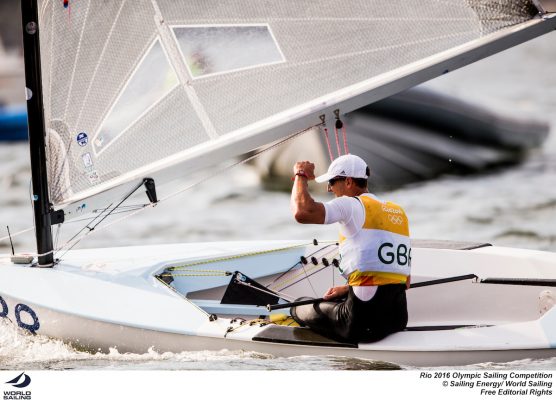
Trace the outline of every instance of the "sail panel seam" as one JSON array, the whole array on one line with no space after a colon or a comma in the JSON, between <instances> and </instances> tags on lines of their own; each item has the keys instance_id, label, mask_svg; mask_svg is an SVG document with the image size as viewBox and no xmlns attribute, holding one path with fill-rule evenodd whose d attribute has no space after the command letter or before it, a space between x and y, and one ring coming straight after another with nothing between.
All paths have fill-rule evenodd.
<instances>
[{"instance_id":1,"label":"sail panel seam","mask_svg":"<svg viewBox=\"0 0 556 400\"><path fill-rule=\"evenodd\" d=\"M84 96L83 99L79 114L75 122L75 126L80 126L81 118L93 84L96 78L97 73L100 65L101 65L101 61L104 57L106 51L110 42L116 26L119 19L124 6L127 0L124 0L121 5L115 18L101 52L99 58L99 60L96 65Z\"/></svg>"},{"instance_id":2,"label":"sail panel seam","mask_svg":"<svg viewBox=\"0 0 556 400\"><path fill-rule=\"evenodd\" d=\"M177 45L177 40L170 26L167 25L165 21L159 6L156 0L151 0L155 13L154 17L156 26L160 37L161 44L165 50L183 88L197 116L209 138L213 140L220 136L217 131L205 108L195 90L190 84L191 77L188 72L182 55Z\"/></svg>"},{"instance_id":3,"label":"sail panel seam","mask_svg":"<svg viewBox=\"0 0 556 400\"><path fill-rule=\"evenodd\" d=\"M442 39L453 38L470 34L475 31L469 30L470 31L465 31L443 35L431 38L398 44L390 46L384 46L368 50L364 50L348 53L336 54L332 56L319 58L308 61L282 63L280 64L275 64L270 67L274 70L280 70L320 63L346 58L369 54L377 52L385 51L407 47L425 43L433 42ZM211 77L203 78L201 77L197 79L199 83L212 82L217 81L219 78ZM250 70L248 71L243 71L236 73L230 72L236 77L241 77L257 71Z\"/></svg>"},{"instance_id":4,"label":"sail panel seam","mask_svg":"<svg viewBox=\"0 0 556 400\"><path fill-rule=\"evenodd\" d=\"M81 27L81 30L73 65L68 92L66 98L66 103L63 116L63 120L66 121L67 119L67 112L69 107L71 95L73 90L73 87L77 65L81 52L83 36L85 31L85 27L87 23L89 15L91 0L89 0L87 6L83 23Z\"/></svg>"},{"instance_id":5,"label":"sail panel seam","mask_svg":"<svg viewBox=\"0 0 556 400\"><path fill-rule=\"evenodd\" d=\"M147 44L144 49L140 52L140 56L134 65L126 79L120 84L118 88L115 92L115 95L112 100L108 102L109 105L106 109L102 114L104 116L96 126L91 130L95 132L93 138L97 137L103 125L110 115L112 111L117 104L119 99L120 99L129 83L133 78L134 75L141 63L144 58L152 47L154 43L152 39L147 41ZM153 40L156 35L153 34Z\"/></svg>"}]
</instances>

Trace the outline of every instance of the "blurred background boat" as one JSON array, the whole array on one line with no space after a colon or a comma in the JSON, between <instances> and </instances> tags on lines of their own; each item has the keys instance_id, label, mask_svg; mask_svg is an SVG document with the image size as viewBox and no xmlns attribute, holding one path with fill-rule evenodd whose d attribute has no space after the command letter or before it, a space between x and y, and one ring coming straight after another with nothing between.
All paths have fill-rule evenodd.
<instances>
[{"instance_id":1,"label":"blurred background boat","mask_svg":"<svg viewBox=\"0 0 556 400\"><path fill-rule=\"evenodd\" d=\"M27 127L27 123L26 104L17 104L15 105L0 106L0 141L16 141L27 140L28 136Z\"/></svg>"},{"instance_id":2,"label":"blurred background boat","mask_svg":"<svg viewBox=\"0 0 556 400\"><path fill-rule=\"evenodd\" d=\"M342 118L346 127L349 152L363 157L371 168L372 190L390 190L406 184L435 178L443 174L470 174L506 165L512 165L523 161L529 151L541 147L549 135L550 127L547 122L522 115L502 113L471 103L435 90L417 87L357 110ZM289 190L291 186L290 176L293 164L300 159L309 159L321 166L329 164L328 149L324 133L315 131L303 135L286 145L265 153L255 159L254 164L262 176L266 189ZM334 133L328 132L333 155L337 155Z\"/></svg>"},{"instance_id":3,"label":"blurred background boat","mask_svg":"<svg viewBox=\"0 0 556 400\"><path fill-rule=\"evenodd\" d=\"M19 1L11 0L1 0L0 5L0 141L15 141L27 139L27 122L25 98L24 64L23 64L20 22L21 18L19 8Z\"/></svg>"}]
</instances>

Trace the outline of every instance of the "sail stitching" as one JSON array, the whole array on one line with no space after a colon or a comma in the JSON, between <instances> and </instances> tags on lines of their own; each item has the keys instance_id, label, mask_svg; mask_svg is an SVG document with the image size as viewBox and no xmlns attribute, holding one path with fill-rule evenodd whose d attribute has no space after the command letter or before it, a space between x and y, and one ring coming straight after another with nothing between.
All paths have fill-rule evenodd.
<instances>
[{"instance_id":1,"label":"sail stitching","mask_svg":"<svg viewBox=\"0 0 556 400\"><path fill-rule=\"evenodd\" d=\"M62 190L59 185L62 179L62 175L66 174L66 180L68 180L68 155L70 151L71 141L67 142L67 148L64 149L64 156L61 164L59 165L64 165L64 167L58 169L58 172L54 180L54 184L49 186L49 195L51 199L63 198L67 192L71 192L71 188L66 186L66 190ZM53 134L50 129L47 132L47 145L49 149L50 149L52 141ZM54 162L52 154L53 152L49 150L49 163L50 165ZM56 155L60 154L56 151Z\"/></svg>"},{"instance_id":2,"label":"sail stitching","mask_svg":"<svg viewBox=\"0 0 556 400\"><path fill-rule=\"evenodd\" d=\"M159 34L161 44L166 51L169 59L185 92L188 97L195 112L210 139L217 139L219 135L206 110L193 87L189 84L190 77L180 51L177 47L177 40L171 28L166 24L156 0L151 0L155 13L157 30Z\"/></svg>"},{"instance_id":3,"label":"sail stitching","mask_svg":"<svg viewBox=\"0 0 556 400\"><path fill-rule=\"evenodd\" d=\"M83 37L87 23L88 18L90 9L91 0L89 0L88 3L83 23L81 27L81 30L73 65L68 92L66 98L66 104L64 112L64 120L68 119L67 118L67 113L69 105L75 77L76 70L82 47L82 43Z\"/></svg>"},{"instance_id":4,"label":"sail stitching","mask_svg":"<svg viewBox=\"0 0 556 400\"><path fill-rule=\"evenodd\" d=\"M52 1L50 0L45 0L42 4L42 6L39 12L39 19L43 19L49 4Z\"/></svg>"},{"instance_id":5,"label":"sail stitching","mask_svg":"<svg viewBox=\"0 0 556 400\"><path fill-rule=\"evenodd\" d=\"M140 66L142 61L154 44L152 40L148 40L146 45L140 53L139 51L139 56L134 65L127 76L118 87L115 94L109 102L107 108L102 113L103 117L92 130L95 132L94 137L98 136L101 128L118 102L118 101L124 93L125 89L129 83L133 78L137 70ZM153 34L153 39L157 36ZM163 98L167 96L166 94Z\"/></svg>"},{"instance_id":6,"label":"sail stitching","mask_svg":"<svg viewBox=\"0 0 556 400\"><path fill-rule=\"evenodd\" d=\"M432 21L437 22L462 21L467 21L471 22L475 20L474 18L453 17L449 18L429 17L413 18L415 17L374 17L370 18L364 17L319 17L299 18L295 17L287 18L278 17L278 18L269 17L264 19L265 21L274 22L301 22L308 21L312 22L316 21L327 22L392 22L411 22L418 21L428 22ZM221 18L223 19L217 18L213 19L195 19L195 23L199 25L220 24L235 24L258 23L262 22L260 18Z\"/></svg>"},{"instance_id":7,"label":"sail stitching","mask_svg":"<svg viewBox=\"0 0 556 400\"><path fill-rule=\"evenodd\" d=\"M384 51L395 49L403 48L420 44L437 41L442 39L453 38L466 35L475 31L469 30L460 32L448 34L426 39L418 40L390 46L384 46L366 50L362 50L354 52L344 53L312 60L299 62L292 62L285 64L275 64L268 67L274 70L285 69L289 69L294 67L303 66L335 60L352 57ZM254 69L253 69L235 73L231 72L230 73L237 77L244 76L259 70ZM208 78L199 78L197 82L213 82L219 80L217 78L206 77Z\"/></svg>"},{"instance_id":8,"label":"sail stitching","mask_svg":"<svg viewBox=\"0 0 556 400\"><path fill-rule=\"evenodd\" d=\"M100 60L103 59L109 43L113 34L117 23L119 19L124 6L127 0L124 0L121 5L117 13L106 40L102 50L99 57L99 61L96 65L91 78L83 99L81 107L75 125L79 126L81 121L81 117L83 112L91 90L93 84L96 78L96 75L101 64Z\"/></svg>"},{"instance_id":9,"label":"sail stitching","mask_svg":"<svg viewBox=\"0 0 556 400\"><path fill-rule=\"evenodd\" d=\"M167 97L173 94L176 88L180 86L177 84L170 89L169 88L167 93L162 96L156 101L154 102L137 117L131 122L107 143L104 147L99 150L94 147L95 155L99 156L101 154L108 149L112 145L117 142L118 139L137 126L143 121L145 116L149 114L165 101ZM114 100L113 106L107 114L105 118L100 125L101 128L95 132L94 138L98 137L102 127L106 121L113 112L113 110L119 102L120 96L115 102ZM125 90L120 94L123 95Z\"/></svg>"},{"instance_id":10,"label":"sail stitching","mask_svg":"<svg viewBox=\"0 0 556 400\"><path fill-rule=\"evenodd\" d=\"M54 56L53 58L54 50L53 52L54 40L53 41L54 33L54 11L51 14L51 24L50 43L50 47L49 58L50 62L49 69L49 89L48 96L52 96L52 92L53 72L54 68L53 67L53 62ZM51 105L48 101L48 106L44 106L45 110L42 112L46 111L46 107L48 110L48 120L52 120L51 109ZM51 5L54 7L54 4ZM46 120L46 114L45 117Z\"/></svg>"}]
</instances>

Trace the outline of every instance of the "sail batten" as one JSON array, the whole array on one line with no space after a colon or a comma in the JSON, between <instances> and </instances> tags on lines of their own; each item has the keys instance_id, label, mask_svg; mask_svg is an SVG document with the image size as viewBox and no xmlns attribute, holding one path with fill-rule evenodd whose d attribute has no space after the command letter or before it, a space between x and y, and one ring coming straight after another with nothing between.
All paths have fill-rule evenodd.
<instances>
[{"instance_id":1,"label":"sail batten","mask_svg":"<svg viewBox=\"0 0 556 400\"><path fill-rule=\"evenodd\" d=\"M273 1L219 1L185 2L174 0L99 1L73 0L71 16L58 2L42 0L40 21L43 52L48 54L43 60L46 126L54 139L48 141L51 194L55 207L70 209L73 204L108 191L117 196L146 176L154 177L157 183L194 172L320 123L319 115L327 113L332 121L334 108L347 112L553 29L554 18L539 19L530 0L449 0L395 1L371 0L303 2Z\"/></svg>"}]
</instances>

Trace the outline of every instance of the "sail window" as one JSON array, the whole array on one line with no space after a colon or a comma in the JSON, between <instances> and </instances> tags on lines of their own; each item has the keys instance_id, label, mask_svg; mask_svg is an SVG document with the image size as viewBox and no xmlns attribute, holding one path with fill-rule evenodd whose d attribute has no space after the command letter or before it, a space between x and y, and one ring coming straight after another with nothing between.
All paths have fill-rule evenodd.
<instances>
[{"instance_id":1,"label":"sail window","mask_svg":"<svg viewBox=\"0 0 556 400\"><path fill-rule=\"evenodd\" d=\"M194 78L202 77L284 62L285 60L268 25L243 25L239 26L221 25L214 26L196 25L174 27L173 29L181 51L190 74Z\"/></svg>"},{"instance_id":2,"label":"sail window","mask_svg":"<svg viewBox=\"0 0 556 400\"><path fill-rule=\"evenodd\" d=\"M139 120L154 106L177 86L179 82L175 72L170 64L158 38L138 65L105 119L93 140L95 153L99 154Z\"/></svg>"}]
</instances>

